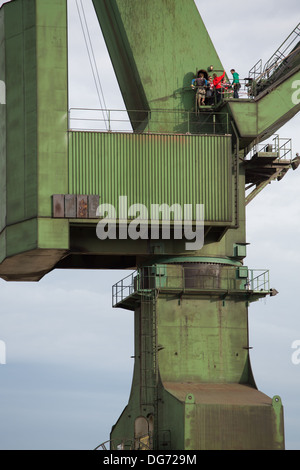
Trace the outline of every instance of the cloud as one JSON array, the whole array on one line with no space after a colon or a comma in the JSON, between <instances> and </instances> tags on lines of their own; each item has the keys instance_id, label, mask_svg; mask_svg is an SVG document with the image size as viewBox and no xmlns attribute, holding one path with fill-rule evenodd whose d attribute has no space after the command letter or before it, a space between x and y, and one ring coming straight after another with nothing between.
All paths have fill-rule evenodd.
<instances>
[{"instance_id":1,"label":"cloud","mask_svg":"<svg viewBox=\"0 0 300 470\"><path fill-rule=\"evenodd\" d=\"M64 286L54 283L45 281L37 284L6 284L3 280L0 284L1 305L0 309L1 339L5 341L7 349L7 363L21 361L56 363L84 364L88 368L92 368L101 360L104 369L123 368L131 369L131 357L133 350L133 313L119 310L111 310L111 285L108 290L103 286L93 286L80 287L79 275L74 282L74 274L67 283L68 273L64 273ZM89 278L95 277L100 278L96 273L91 273ZM116 354L117 349L121 355Z\"/></svg>"},{"instance_id":2,"label":"cloud","mask_svg":"<svg viewBox=\"0 0 300 470\"><path fill-rule=\"evenodd\" d=\"M109 439L109 434L118 417L126 403L126 399L129 395L131 382L126 371L120 371L119 375L114 376L103 374L100 370L92 374L83 367L49 365L45 367L43 363L32 364L27 363L17 363L1 370L1 396L0 411L2 425L0 429L0 449L5 450L48 450L62 449L67 450L94 449L97 445Z\"/></svg>"}]
</instances>

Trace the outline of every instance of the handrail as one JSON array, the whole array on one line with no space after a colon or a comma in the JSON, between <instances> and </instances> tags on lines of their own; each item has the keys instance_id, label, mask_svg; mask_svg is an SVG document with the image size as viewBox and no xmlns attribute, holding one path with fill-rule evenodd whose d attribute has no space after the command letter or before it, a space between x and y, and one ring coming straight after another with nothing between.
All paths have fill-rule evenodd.
<instances>
[{"instance_id":1,"label":"handrail","mask_svg":"<svg viewBox=\"0 0 300 470\"><path fill-rule=\"evenodd\" d=\"M251 68L248 75L250 80L256 80L256 77L258 73L259 76L262 72L262 59L259 59L255 65ZM259 71L257 72L257 68Z\"/></svg>"},{"instance_id":2,"label":"handrail","mask_svg":"<svg viewBox=\"0 0 300 470\"><path fill-rule=\"evenodd\" d=\"M298 40L300 40L300 22L266 63L262 69L262 61L260 60L250 69L249 74L249 78L251 82L252 80L253 95L256 96L268 86L271 78L287 59L300 50L300 46L295 49L291 50L292 45ZM263 85L263 89L260 85L264 82L263 81L267 82Z\"/></svg>"},{"instance_id":3,"label":"handrail","mask_svg":"<svg viewBox=\"0 0 300 470\"><path fill-rule=\"evenodd\" d=\"M137 275L138 271L135 271L122 279L112 286L112 290L113 304L114 305L128 297L134 293L136 287L138 290L138 286L135 286L134 278L138 276Z\"/></svg>"},{"instance_id":4,"label":"handrail","mask_svg":"<svg viewBox=\"0 0 300 470\"><path fill-rule=\"evenodd\" d=\"M70 131L120 132L154 133L159 133L160 128L168 130L162 133L179 134L219 134L223 135L230 134L230 123L228 113L218 111L206 105L200 119L197 111L187 111L183 109L163 109L141 110L113 109L69 108L69 123L68 127ZM141 128L146 130L132 130Z\"/></svg>"},{"instance_id":5,"label":"handrail","mask_svg":"<svg viewBox=\"0 0 300 470\"><path fill-rule=\"evenodd\" d=\"M269 270L250 269L250 275L248 279L250 286L250 290L257 291L270 291L269 274ZM254 272L258 272L261 274L258 274L254 277Z\"/></svg>"},{"instance_id":6,"label":"handrail","mask_svg":"<svg viewBox=\"0 0 300 470\"><path fill-rule=\"evenodd\" d=\"M199 291L199 289L212 291L225 290L231 290L252 291L255 293L270 292L269 270L263 269L248 269L248 276L244 279L240 278L224 277L219 278L218 276L203 274L194 275L193 268L187 268L179 275L164 275L164 265L158 265L161 267L154 273L143 277L140 270L135 271L118 282L112 287L112 307L116 306L133 295L149 295L154 289L163 290L180 290ZM191 276L188 276L189 270L191 271ZM153 270L153 267L148 268Z\"/></svg>"},{"instance_id":7,"label":"handrail","mask_svg":"<svg viewBox=\"0 0 300 470\"><path fill-rule=\"evenodd\" d=\"M286 55L286 53L290 48L295 41L299 38L300 34L300 23L298 23L298 24L290 34L285 40L279 47L267 62L264 67L264 71L269 69L273 64L273 60L275 59L275 63L277 63L277 60L283 57L282 61L283 60L289 56L290 54ZM290 40L288 39L292 38L291 42L289 44L285 44ZM291 37L294 36L293 38Z\"/></svg>"},{"instance_id":8,"label":"handrail","mask_svg":"<svg viewBox=\"0 0 300 470\"><path fill-rule=\"evenodd\" d=\"M276 154L276 159L279 160L292 161L292 140L289 138L278 137L280 136L278 134L274 134L271 143L265 143L255 144L250 151L245 157L246 160L250 160L255 154L260 153L271 153Z\"/></svg>"}]
</instances>

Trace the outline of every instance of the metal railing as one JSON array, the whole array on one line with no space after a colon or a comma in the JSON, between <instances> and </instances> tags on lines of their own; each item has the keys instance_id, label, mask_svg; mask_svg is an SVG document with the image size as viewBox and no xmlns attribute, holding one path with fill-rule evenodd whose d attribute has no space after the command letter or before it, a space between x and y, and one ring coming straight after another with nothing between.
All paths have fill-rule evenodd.
<instances>
[{"instance_id":1,"label":"metal railing","mask_svg":"<svg viewBox=\"0 0 300 470\"><path fill-rule=\"evenodd\" d=\"M69 109L68 124L69 130L74 131L113 132L131 133L133 132L140 133L201 134L230 134L231 126L228 113L213 111L211 107L209 113L206 107L205 112L178 110L141 110L109 109L73 108Z\"/></svg>"},{"instance_id":2,"label":"metal railing","mask_svg":"<svg viewBox=\"0 0 300 470\"><path fill-rule=\"evenodd\" d=\"M216 107L219 103L215 93L211 104L198 108L197 106L196 91L195 93L195 103L194 110L188 111L181 109L163 109L141 110L113 109L99 108L100 109L86 108L79 108L73 107L69 109L68 118L68 130L75 131L112 132L130 132L160 133L162 128L164 133L205 134L231 134L231 127L228 113L219 112ZM254 97L251 81L245 79L240 81L240 88L238 91L238 99L253 99ZM234 90L230 82L221 84L221 100L229 100L234 98Z\"/></svg>"},{"instance_id":3,"label":"metal railing","mask_svg":"<svg viewBox=\"0 0 300 470\"><path fill-rule=\"evenodd\" d=\"M166 266L160 265L155 268L155 274L153 271L154 267L145 268L135 271L119 281L112 288L112 303L113 307L134 295L147 296L154 290L182 291L186 290L193 291L197 291L202 290L206 291L231 290L253 291L255 293L269 293L270 289L269 270L261 269L248 269L246 278L238 276L238 267L236 272L237 274L236 278L232 277L232 269L228 270L227 276L220 276L195 273L195 268L182 268L180 274L174 275L166 275ZM145 276L145 269L150 271Z\"/></svg>"},{"instance_id":4,"label":"metal railing","mask_svg":"<svg viewBox=\"0 0 300 470\"><path fill-rule=\"evenodd\" d=\"M150 434L145 435L138 438L126 438L115 440L108 440L98 445L94 450L97 451L122 451L151 450L151 446L152 446L151 442L152 438Z\"/></svg>"},{"instance_id":5,"label":"metal railing","mask_svg":"<svg viewBox=\"0 0 300 470\"><path fill-rule=\"evenodd\" d=\"M260 59L250 70L248 76L249 77L248 80L251 81L256 81L257 79L262 73L263 66L262 59Z\"/></svg>"},{"instance_id":6,"label":"metal railing","mask_svg":"<svg viewBox=\"0 0 300 470\"><path fill-rule=\"evenodd\" d=\"M138 271L134 271L134 272L130 274L116 283L116 284L112 286L112 293L113 303L112 301L113 306L124 300L126 298L132 295L136 292L139 291L139 287L135 279L137 280L138 276Z\"/></svg>"},{"instance_id":7,"label":"metal railing","mask_svg":"<svg viewBox=\"0 0 300 470\"><path fill-rule=\"evenodd\" d=\"M274 154L277 160L292 161L292 140L289 138L283 138L276 134L275 134L270 141L271 142L265 143L255 144L252 148L250 152L246 151L245 159L250 160L255 154L260 153L270 153Z\"/></svg>"},{"instance_id":8,"label":"metal railing","mask_svg":"<svg viewBox=\"0 0 300 470\"><path fill-rule=\"evenodd\" d=\"M289 69L291 65L289 64L295 59L295 53L300 53L300 22L292 32L279 47L263 67L261 58L249 71L249 83L251 87L251 93L256 96L277 79L283 76Z\"/></svg>"},{"instance_id":9,"label":"metal railing","mask_svg":"<svg viewBox=\"0 0 300 470\"><path fill-rule=\"evenodd\" d=\"M238 91L238 98L236 99L246 100L244 99L250 100L254 99L254 95L253 91L252 82L250 79L246 78L244 79L240 79L239 81L240 87ZM225 83L221 84L221 93L222 99L228 100L229 99L234 99L234 90L233 86L229 83Z\"/></svg>"},{"instance_id":10,"label":"metal railing","mask_svg":"<svg viewBox=\"0 0 300 470\"><path fill-rule=\"evenodd\" d=\"M249 274L245 288L256 292L268 292L270 291L270 287L269 272L268 270L253 269L249 270Z\"/></svg>"},{"instance_id":11,"label":"metal railing","mask_svg":"<svg viewBox=\"0 0 300 470\"><path fill-rule=\"evenodd\" d=\"M264 73L268 73L271 70L273 70L292 52L296 42L299 42L300 38L300 22L291 33L279 47L267 62L264 67Z\"/></svg>"}]
</instances>

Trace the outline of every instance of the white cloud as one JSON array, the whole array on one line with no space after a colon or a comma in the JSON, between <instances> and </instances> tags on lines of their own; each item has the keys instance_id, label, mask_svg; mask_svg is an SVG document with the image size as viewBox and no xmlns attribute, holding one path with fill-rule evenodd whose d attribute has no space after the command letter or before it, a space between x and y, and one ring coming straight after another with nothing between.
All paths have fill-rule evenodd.
<instances>
[{"instance_id":1,"label":"white cloud","mask_svg":"<svg viewBox=\"0 0 300 470\"><path fill-rule=\"evenodd\" d=\"M44 282L37 284L6 284L3 280L0 284L1 305L0 310L1 339L5 341L7 346L7 363L24 361L57 363L83 364L88 368L96 367L101 357L104 369L126 367L131 370L131 362L133 334L132 329L133 314L111 308L111 288L107 290L102 288L100 283L98 290L86 284L86 288L80 287L80 279L67 281L68 277L68 271L64 275L65 280L63 289L59 284ZM89 277L96 277L101 281L101 277L92 272ZM120 351L120 355L116 354L116 350Z\"/></svg>"}]
</instances>

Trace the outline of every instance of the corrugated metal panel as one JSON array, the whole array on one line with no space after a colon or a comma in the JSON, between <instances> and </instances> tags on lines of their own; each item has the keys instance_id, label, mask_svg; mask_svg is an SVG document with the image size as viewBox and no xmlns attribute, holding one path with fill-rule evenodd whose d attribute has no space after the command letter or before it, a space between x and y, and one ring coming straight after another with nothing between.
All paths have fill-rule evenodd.
<instances>
[{"instance_id":1,"label":"corrugated metal panel","mask_svg":"<svg viewBox=\"0 0 300 470\"><path fill-rule=\"evenodd\" d=\"M128 207L137 203L145 204L150 211L150 204L180 204L205 205L205 221L230 223L232 219L232 203L231 136L172 135L84 132L72 131L69 135L69 194L100 194L100 203L111 203L118 211L118 197L128 196Z\"/></svg>"},{"instance_id":2,"label":"corrugated metal panel","mask_svg":"<svg viewBox=\"0 0 300 470\"><path fill-rule=\"evenodd\" d=\"M251 386L234 383L189 383L163 382L165 389L185 405L185 420L184 424L185 434L185 448L203 450L284 450L284 436L283 409L280 397L271 398Z\"/></svg>"}]
</instances>

